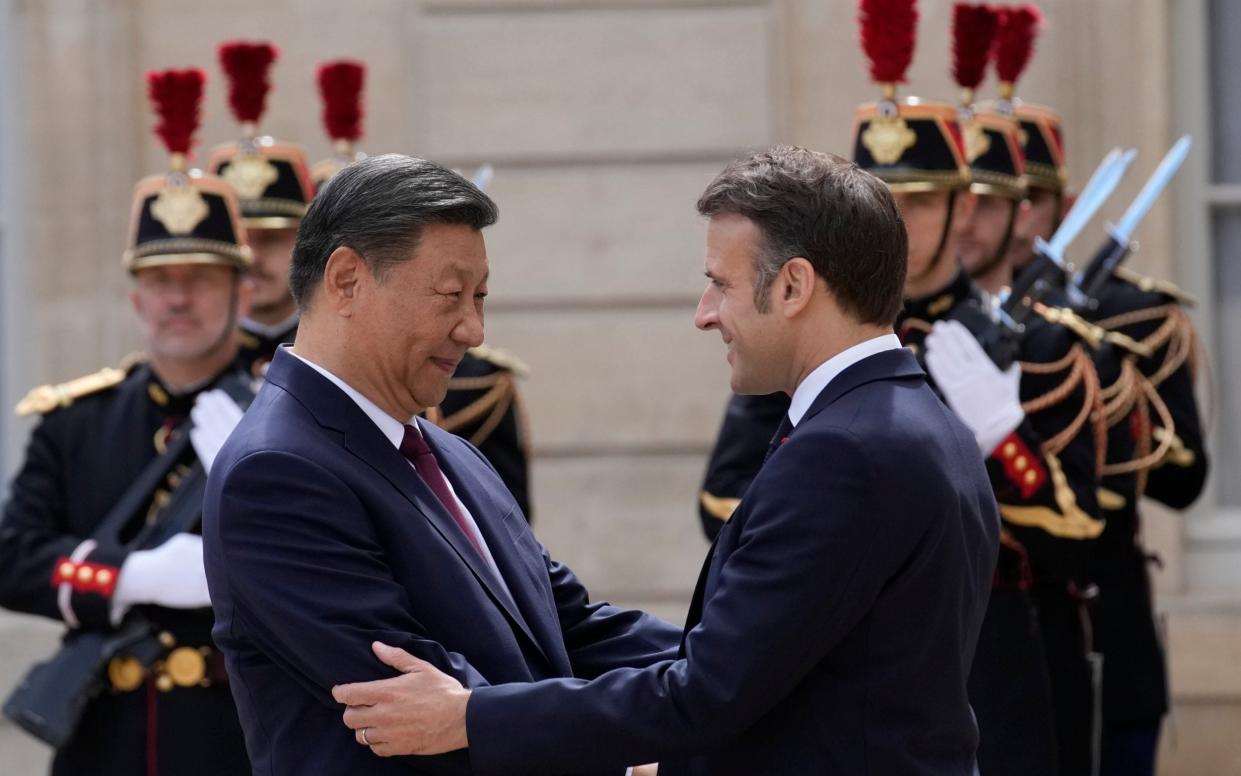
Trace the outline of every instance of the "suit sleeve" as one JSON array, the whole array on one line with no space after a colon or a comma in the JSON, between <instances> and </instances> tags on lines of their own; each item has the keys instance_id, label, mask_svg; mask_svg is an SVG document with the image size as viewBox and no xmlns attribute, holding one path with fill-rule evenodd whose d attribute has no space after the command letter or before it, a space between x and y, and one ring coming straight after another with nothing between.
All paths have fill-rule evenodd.
<instances>
[{"instance_id":1,"label":"suit sleeve","mask_svg":"<svg viewBox=\"0 0 1241 776\"><path fill-rule=\"evenodd\" d=\"M740 499L762 465L770 442L791 402L786 394L778 393L762 396L748 396L736 395L730 398L716 442L709 458L699 498L698 511L704 534L712 541L739 503Z\"/></svg>"},{"instance_id":2,"label":"suit sleeve","mask_svg":"<svg viewBox=\"0 0 1241 776\"><path fill-rule=\"evenodd\" d=\"M715 593L706 601L701 624L686 634L686 659L658 663L643 669L617 669L589 682L574 679L494 686L475 690L466 710L471 762L477 770L492 773L553 773L663 759L678 754L704 751L748 728L796 686L809 670L863 618L918 538L891 529L898 510L876 510L875 494L883 492L859 440L843 432L804 433L791 439L764 468L753 488L763 487L764 500L748 513L736 547L721 570ZM815 493L832 492L831 509L805 491L807 482L815 482ZM840 450L832 466L823 466L823 449Z\"/></svg>"},{"instance_id":3,"label":"suit sleeve","mask_svg":"<svg viewBox=\"0 0 1241 776\"><path fill-rule=\"evenodd\" d=\"M387 563L383 542L350 489L327 469L304 458L283 452L260 452L245 456L228 469L219 488L209 488L205 509L204 534L208 580L215 600L223 590L232 599L232 626L239 636L250 640L326 706L338 708L330 694L332 685L393 677L396 672L375 660L370 645L375 639L405 649L473 688L488 682L460 653L450 652L430 637L425 627L411 616L407 590L396 581Z\"/></svg>"},{"instance_id":4,"label":"suit sleeve","mask_svg":"<svg viewBox=\"0 0 1241 776\"><path fill-rule=\"evenodd\" d=\"M641 611L620 609L604 602L592 603L586 588L568 567L552 559L546 549L527 525L523 529L540 549L551 586L563 639L575 676L589 679L617 667L643 667L658 661L674 658L678 649L682 629ZM480 463L499 475L494 464L479 448L467 443L468 449L478 458Z\"/></svg>"},{"instance_id":5,"label":"suit sleeve","mask_svg":"<svg viewBox=\"0 0 1241 776\"><path fill-rule=\"evenodd\" d=\"M36 427L28 443L25 460L13 482L0 529L0 607L59 620L73 627L95 629L108 627L111 597L127 551L116 546L98 547L86 536L74 535L69 525L65 475L65 452L60 440L64 416L48 416Z\"/></svg>"},{"instance_id":6,"label":"suit sleeve","mask_svg":"<svg viewBox=\"0 0 1241 776\"><path fill-rule=\"evenodd\" d=\"M574 675L579 678L592 679L612 669L623 667L641 668L676 657L683 629L644 612L619 608L604 602L591 603L586 589L567 566L551 560L544 549L544 556L556 604L559 622Z\"/></svg>"}]
</instances>

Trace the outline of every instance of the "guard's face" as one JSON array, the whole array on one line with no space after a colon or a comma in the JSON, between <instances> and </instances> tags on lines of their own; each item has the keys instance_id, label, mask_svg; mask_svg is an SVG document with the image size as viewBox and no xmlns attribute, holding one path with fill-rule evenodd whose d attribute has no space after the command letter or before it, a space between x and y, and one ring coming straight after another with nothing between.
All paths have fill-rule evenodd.
<instances>
[{"instance_id":1,"label":"guard's face","mask_svg":"<svg viewBox=\"0 0 1241 776\"><path fill-rule=\"evenodd\" d=\"M254 263L249 276L253 286L253 311L258 315L291 302L288 282L293 249L296 241L296 228L280 228L276 229L253 229L248 232L248 242L253 253Z\"/></svg>"},{"instance_id":2,"label":"guard's face","mask_svg":"<svg viewBox=\"0 0 1241 776\"><path fill-rule=\"evenodd\" d=\"M180 264L140 269L135 274L135 285L130 297L140 322L147 348L153 357L171 360L195 360L209 355L226 343L246 300L234 269L221 265Z\"/></svg>"},{"instance_id":3,"label":"guard's face","mask_svg":"<svg viewBox=\"0 0 1241 776\"><path fill-rule=\"evenodd\" d=\"M1041 189L1031 188L1028 199L1023 204L1021 213L1014 228L1013 249L1010 253L1014 258L1014 267L1020 269L1028 265L1033 256L1035 238L1040 237L1045 240L1050 240L1059 215L1060 199L1052 192Z\"/></svg>"},{"instance_id":4,"label":"guard's face","mask_svg":"<svg viewBox=\"0 0 1241 776\"><path fill-rule=\"evenodd\" d=\"M922 278L931 267L944 236L945 222L948 217L950 193L945 191L925 192L893 192L894 198L899 209L907 231L908 247L907 277L912 280Z\"/></svg>"},{"instance_id":5,"label":"guard's face","mask_svg":"<svg viewBox=\"0 0 1241 776\"><path fill-rule=\"evenodd\" d=\"M765 394L784 389L783 352L779 315L770 311L774 303L773 296L780 283L778 278L768 291L768 313L759 312L754 301L755 262L761 248L761 231L753 221L741 215L721 214L711 218L708 226L705 265L708 283L697 308L694 325L703 330L718 330L727 348L727 360L732 369L730 383L732 390L740 394Z\"/></svg>"},{"instance_id":6,"label":"guard's face","mask_svg":"<svg viewBox=\"0 0 1241 776\"><path fill-rule=\"evenodd\" d=\"M977 196L977 203L972 217L960 224L957 234L957 255L963 267L971 274L989 270L1013 225L1014 203L1011 199L989 194L982 194Z\"/></svg>"},{"instance_id":7,"label":"guard's face","mask_svg":"<svg viewBox=\"0 0 1241 776\"><path fill-rule=\"evenodd\" d=\"M415 404L420 409L436 406L444 399L449 381L468 348L481 345L484 337L484 299L487 293L488 262L482 233L467 226L454 224L432 224L425 227L413 256L388 268L378 280L368 274L354 310L357 326L355 342L372 357L374 374L385 390L401 395L401 405Z\"/></svg>"}]
</instances>

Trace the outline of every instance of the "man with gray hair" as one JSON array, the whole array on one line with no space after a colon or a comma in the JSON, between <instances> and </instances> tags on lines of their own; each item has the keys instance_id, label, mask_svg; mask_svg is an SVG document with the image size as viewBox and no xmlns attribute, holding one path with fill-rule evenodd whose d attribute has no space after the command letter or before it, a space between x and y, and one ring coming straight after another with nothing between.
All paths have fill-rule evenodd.
<instances>
[{"instance_id":1,"label":"man with gray hair","mask_svg":"<svg viewBox=\"0 0 1241 776\"><path fill-rule=\"evenodd\" d=\"M256 401L215 461L204 507L204 542L208 581L217 617L214 639L223 650L255 774L460 773L471 768L464 754L412 761L380 760L341 725L329 690L338 682L375 680L396 674L372 655L371 644L381 640L419 656L468 687L554 678L592 678L620 666L645 666L675 656L680 630L647 615L591 602L569 569L553 561L531 533L516 501L475 447L416 417L423 409L438 405L465 350L482 342L488 265L482 230L498 217L494 203L464 178L432 162L391 154L355 162L333 178L312 203L299 229L289 284L302 316L295 344L278 350Z\"/></svg>"}]
</instances>

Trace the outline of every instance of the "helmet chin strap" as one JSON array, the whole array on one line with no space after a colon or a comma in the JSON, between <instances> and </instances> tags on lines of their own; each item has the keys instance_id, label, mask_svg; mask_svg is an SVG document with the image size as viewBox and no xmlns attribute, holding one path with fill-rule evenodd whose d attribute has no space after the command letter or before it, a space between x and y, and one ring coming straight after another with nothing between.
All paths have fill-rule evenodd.
<instances>
[{"instance_id":1,"label":"helmet chin strap","mask_svg":"<svg viewBox=\"0 0 1241 776\"><path fill-rule=\"evenodd\" d=\"M1012 203L1004 236L997 250L980 266L970 273L972 279L977 279L989 274L1002 262L1012 241L1016 215L1020 204L1020 199Z\"/></svg>"},{"instance_id":2,"label":"helmet chin strap","mask_svg":"<svg viewBox=\"0 0 1241 776\"><path fill-rule=\"evenodd\" d=\"M950 235L956 203L959 191L953 189L949 194L948 205L940 238L934 254L926 269L920 273L916 280L920 280L932 275L940 265L943 259L947 242Z\"/></svg>"},{"instance_id":3,"label":"helmet chin strap","mask_svg":"<svg viewBox=\"0 0 1241 776\"><path fill-rule=\"evenodd\" d=\"M208 352L214 353L227 344L228 339L232 337L238 325L238 315L240 296L241 278L239 274L235 279L229 300L228 314L225 325L220 334L210 347Z\"/></svg>"}]
</instances>

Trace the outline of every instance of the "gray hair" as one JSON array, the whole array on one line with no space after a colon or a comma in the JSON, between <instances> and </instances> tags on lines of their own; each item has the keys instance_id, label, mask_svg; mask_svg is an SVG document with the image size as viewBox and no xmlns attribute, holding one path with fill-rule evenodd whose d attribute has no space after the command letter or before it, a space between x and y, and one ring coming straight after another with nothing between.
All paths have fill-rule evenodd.
<instances>
[{"instance_id":1,"label":"gray hair","mask_svg":"<svg viewBox=\"0 0 1241 776\"><path fill-rule=\"evenodd\" d=\"M462 176L433 162L395 153L365 158L345 167L318 192L300 225L292 258L289 286L300 310L305 311L324 272L329 257L338 247L349 247L359 254L380 283L392 267L409 259L416 249L423 228L430 224L461 224L479 230L496 222L499 213L494 202Z\"/></svg>"}]
</instances>

